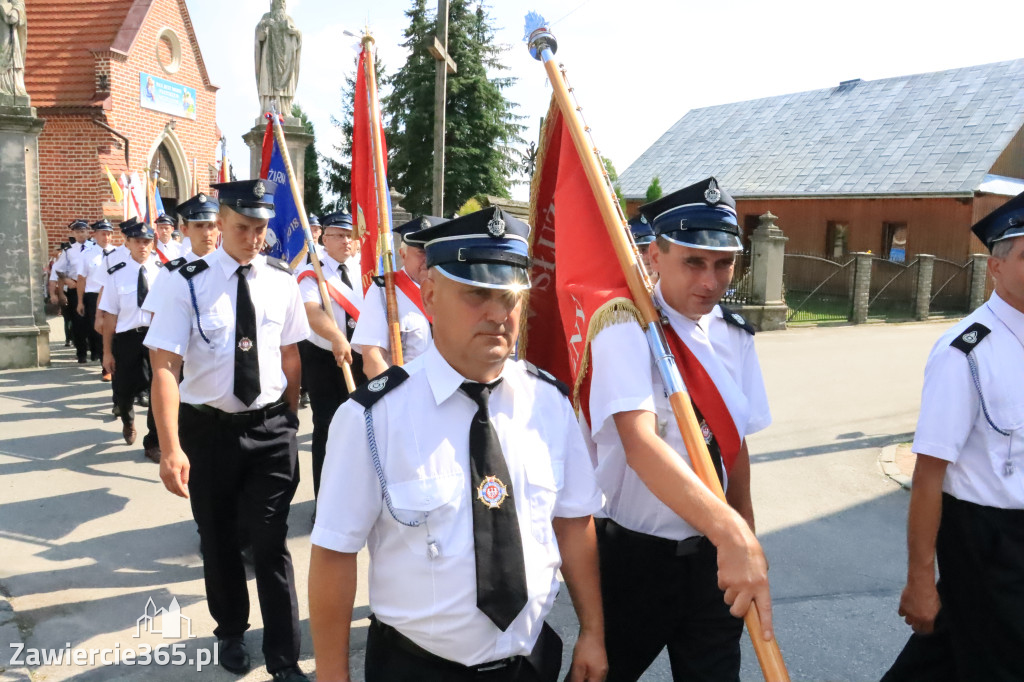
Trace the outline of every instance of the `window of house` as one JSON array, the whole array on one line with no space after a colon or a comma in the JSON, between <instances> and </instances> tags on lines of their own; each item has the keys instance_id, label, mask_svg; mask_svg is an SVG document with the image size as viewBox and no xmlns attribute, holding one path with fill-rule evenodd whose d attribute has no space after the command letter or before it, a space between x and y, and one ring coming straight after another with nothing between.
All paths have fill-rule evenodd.
<instances>
[{"instance_id":1,"label":"window of house","mask_svg":"<svg viewBox=\"0 0 1024 682\"><path fill-rule=\"evenodd\" d=\"M827 224L825 250L826 257L839 259L848 253L848 227L844 222L836 221L829 221Z\"/></svg>"},{"instance_id":2,"label":"window of house","mask_svg":"<svg viewBox=\"0 0 1024 682\"><path fill-rule=\"evenodd\" d=\"M890 223L888 222L883 224L883 242L881 252L882 257L887 259L893 262L902 263L906 262L907 250L907 239L908 231L906 223Z\"/></svg>"}]
</instances>

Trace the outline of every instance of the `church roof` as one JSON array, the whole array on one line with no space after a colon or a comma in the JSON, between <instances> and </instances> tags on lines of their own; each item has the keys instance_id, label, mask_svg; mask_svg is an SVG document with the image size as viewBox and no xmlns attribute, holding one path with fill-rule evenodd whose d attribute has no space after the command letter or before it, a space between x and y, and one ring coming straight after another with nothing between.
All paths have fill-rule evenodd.
<instances>
[{"instance_id":1,"label":"church roof","mask_svg":"<svg viewBox=\"0 0 1024 682\"><path fill-rule=\"evenodd\" d=\"M997 160L1024 125L1024 59L871 81L847 81L836 87L690 110L618 177L625 197L642 198L655 175L666 194L714 174L734 197L788 197L888 195L969 195L980 189Z\"/></svg>"}]
</instances>

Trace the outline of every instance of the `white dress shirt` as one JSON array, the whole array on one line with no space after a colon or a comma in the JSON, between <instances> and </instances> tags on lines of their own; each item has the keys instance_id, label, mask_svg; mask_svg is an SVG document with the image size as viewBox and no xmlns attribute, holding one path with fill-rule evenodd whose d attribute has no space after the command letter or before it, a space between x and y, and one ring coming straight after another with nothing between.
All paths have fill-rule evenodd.
<instances>
[{"instance_id":1,"label":"white dress shirt","mask_svg":"<svg viewBox=\"0 0 1024 682\"><path fill-rule=\"evenodd\" d=\"M141 265L130 257L124 264L112 273L108 272L104 285L104 293L99 302L98 309L117 316L115 334L150 325L152 315L144 311L137 304L139 269L144 270L147 283L151 286L155 279L160 268L151 258Z\"/></svg>"},{"instance_id":2,"label":"white dress shirt","mask_svg":"<svg viewBox=\"0 0 1024 682\"><path fill-rule=\"evenodd\" d=\"M1009 509L1024 509L1024 351L1024 314L993 293L988 301L944 334L934 346L926 364L921 408L912 451L948 461L943 487L945 492L961 500L987 506ZM1008 435L1002 435L991 426L985 416L965 352L949 345L975 323L980 323L992 331L972 349L985 406L993 423ZM1011 463L1012 473L1007 475L1007 460Z\"/></svg>"},{"instance_id":3,"label":"white dress shirt","mask_svg":"<svg viewBox=\"0 0 1024 682\"><path fill-rule=\"evenodd\" d=\"M154 252L159 251L165 256L168 261L173 260L183 255L185 251L183 245L172 239L169 240L167 244L165 244L158 239L155 239L155 247Z\"/></svg>"},{"instance_id":4,"label":"white dress shirt","mask_svg":"<svg viewBox=\"0 0 1024 682\"><path fill-rule=\"evenodd\" d=\"M71 263L69 261L69 251L72 249L65 249L59 254L51 267L49 281L59 281L58 273L62 273L67 276L71 267ZM80 245L75 244L74 243L71 247L72 248Z\"/></svg>"},{"instance_id":5,"label":"white dress shirt","mask_svg":"<svg viewBox=\"0 0 1024 682\"><path fill-rule=\"evenodd\" d=\"M656 413L659 436L692 467L660 374L654 363L644 331L634 322L613 325L599 332L591 344L592 371L590 401L591 432L597 455L597 478L607 499L602 513L628 529L673 540L681 540L700 534L653 494L626 461L626 455L613 418L617 413L641 410ZM655 296L677 334L698 359L716 385L732 417L741 439L770 425L771 417L760 367L751 334L726 322L719 306L698 321L685 317L665 304L659 284L655 287Z\"/></svg>"},{"instance_id":6,"label":"white dress shirt","mask_svg":"<svg viewBox=\"0 0 1024 682\"><path fill-rule=\"evenodd\" d=\"M176 276L177 269L171 270L164 266L160 266L155 282L151 285L149 293L143 305L143 309L151 313L154 312L154 305L162 296L159 291L171 277ZM188 251L181 256L185 259L185 264L190 263L200 259L192 251Z\"/></svg>"},{"instance_id":7,"label":"white dress shirt","mask_svg":"<svg viewBox=\"0 0 1024 682\"><path fill-rule=\"evenodd\" d=\"M124 258L118 258L119 250L111 244L105 249L98 247L91 251L85 265L86 293L97 293L103 288L107 275L107 270L118 262L122 262Z\"/></svg>"},{"instance_id":8,"label":"white dress shirt","mask_svg":"<svg viewBox=\"0 0 1024 682\"><path fill-rule=\"evenodd\" d=\"M95 253L102 250L92 241L87 241L80 244L76 243L66 252L67 256L68 269L67 274L69 278L77 280L78 277L87 275L89 265Z\"/></svg>"},{"instance_id":9,"label":"white dress shirt","mask_svg":"<svg viewBox=\"0 0 1024 682\"><path fill-rule=\"evenodd\" d=\"M348 269L349 281L355 285L355 289L342 282L340 264L327 254L321 259L321 268L326 282L343 296L358 310L362 307L362 298L358 272L353 272L347 260L345 264ZM322 304L318 283L315 277L305 277L298 283L303 303ZM347 334L349 329L355 329L356 321L349 313L331 297L335 319L340 329ZM331 343L311 330L309 340L315 345L326 350L332 350ZM297 278L306 272L314 272L313 264L307 264L297 273Z\"/></svg>"},{"instance_id":10,"label":"white dress shirt","mask_svg":"<svg viewBox=\"0 0 1024 682\"><path fill-rule=\"evenodd\" d=\"M352 349L361 353L366 346L376 346L389 351L391 345L387 320L384 288L372 285L367 291L360 313L360 318L351 341ZM400 335L403 353L403 361L407 363L422 354L430 345L432 338L430 324L417 305L400 289L396 287L396 297L398 309ZM389 360L390 356L387 352L384 360Z\"/></svg>"},{"instance_id":11,"label":"white dress shirt","mask_svg":"<svg viewBox=\"0 0 1024 682\"><path fill-rule=\"evenodd\" d=\"M202 259L210 266L191 278L199 312L198 321L189 290L189 281L182 275L192 264L183 266L160 287L159 297L152 301L153 322L145 341L147 348L166 350L182 356L188 369L180 386L180 402L207 405L228 412L255 410L274 403L283 395L287 382L281 363L281 347L294 344L308 337L309 328L295 279L290 273L269 264L264 256L254 257L247 279L256 314L261 393L251 406L246 406L234 394L234 365L238 262L220 248ZM199 325L209 342L202 338Z\"/></svg>"},{"instance_id":12,"label":"white dress shirt","mask_svg":"<svg viewBox=\"0 0 1024 682\"><path fill-rule=\"evenodd\" d=\"M508 465L523 545L529 599L525 608L503 633L476 607L476 581L472 518L475 490L470 491L469 428L478 407L460 388L465 380L447 362L435 347L404 367L412 376L373 405L372 415L381 465L396 515L405 522L425 521L415 529L398 523L386 509L365 433L364 408L352 399L340 405L330 429L312 543L337 552L356 553L366 542L370 552L369 583L370 605L376 616L428 651L468 666L531 652L558 591L557 571L561 561L551 522L554 517L579 518L599 510L602 501L573 407L556 387L529 374L523 364L508 360L489 402L490 415ZM428 535L437 543L438 557L428 557Z\"/></svg>"}]
</instances>

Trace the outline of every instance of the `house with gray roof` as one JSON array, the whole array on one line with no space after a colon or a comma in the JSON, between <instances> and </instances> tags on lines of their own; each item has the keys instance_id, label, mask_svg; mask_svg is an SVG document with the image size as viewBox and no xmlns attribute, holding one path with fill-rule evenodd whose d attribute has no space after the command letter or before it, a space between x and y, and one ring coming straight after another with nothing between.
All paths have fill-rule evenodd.
<instances>
[{"instance_id":1,"label":"house with gray roof","mask_svg":"<svg viewBox=\"0 0 1024 682\"><path fill-rule=\"evenodd\" d=\"M787 251L837 256L854 251L872 251L888 258L895 247L908 259L922 252L959 261L985 248L969 232L970 225L1024 189L1024 59L871 81L849 80L830 88L690 110L618 177L631 215L642 202L649 183L657 176L666 194L712 175L736 198L739 216L747 234L757 225L757 216L770 210L790 240Z\"/></svg>"}]
</instances>

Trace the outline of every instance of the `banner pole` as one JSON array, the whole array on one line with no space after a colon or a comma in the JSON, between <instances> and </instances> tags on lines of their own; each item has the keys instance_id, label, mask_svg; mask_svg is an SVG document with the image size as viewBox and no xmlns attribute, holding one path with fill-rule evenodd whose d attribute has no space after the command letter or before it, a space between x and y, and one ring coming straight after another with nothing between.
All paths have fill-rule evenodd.
<instances>
[{"instance_id":1,"label":"banner pole","mask_svg":"<svg viewBox=\"0 0 1024 682\"><path fill-rule=\"evenodd\" d=\"M562 75L553 57L558 44L545 25L530 33L528 41L531 55L543 63L557 102L576 148L632 296L646 324L648 340L669 394L669 400L695 473L720 500L726 501L724 490L719 480L677 365L664 337L662 317L654 302L644 268L631 238L626 236L629 230L617 201L613 201L605 175L592 144L588 142L586 131L576 114L576 109ZM789 677L776 639L765 641L756 602L752 602L744 618L764 677L769 682L788 682Z\"/></svg>"},{"instance_id":2,"label":"banner pole","mask_svg":"<svg viewBox=\"0 0 1024 682\"><path fill-rule=\"evenodd\" d=\"M276 105L272 103L270 112L274 132L282 157L288 177L292 195L307 244L308 251L318 283L318 287L323 307L332 322L338 327L332 303L327 291L325 280L308 221L308 215L305 210L303 199L299 190L283 131L276 109ZM342 362L342 369L346 386L350 394L356 390L349 362Z\"/></svg>"}]
</instances>

